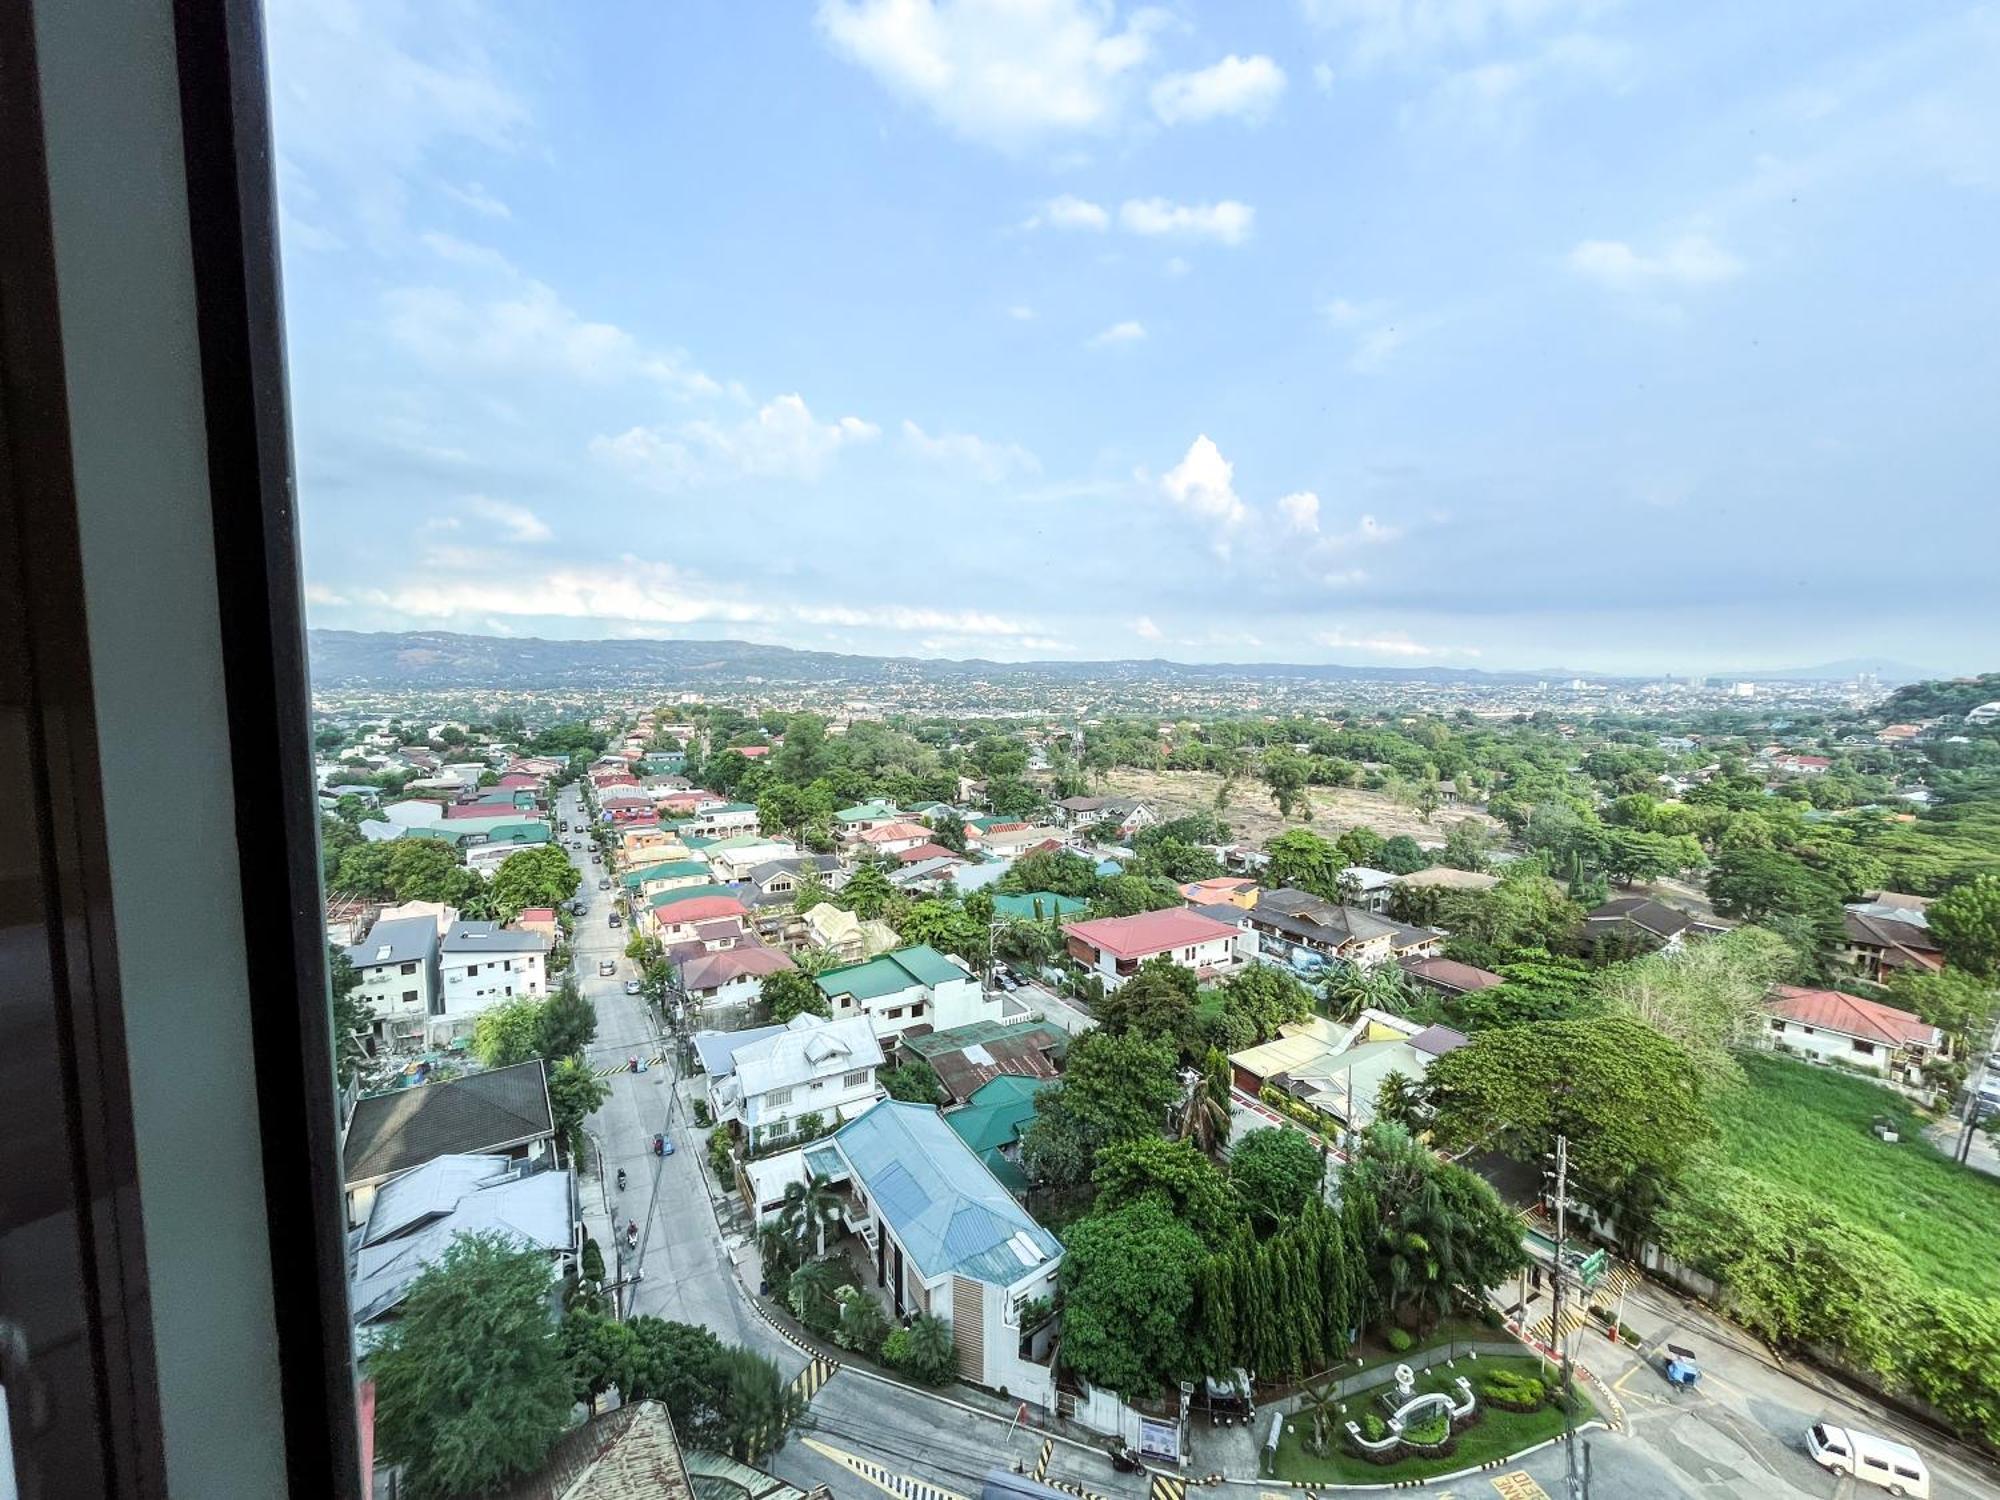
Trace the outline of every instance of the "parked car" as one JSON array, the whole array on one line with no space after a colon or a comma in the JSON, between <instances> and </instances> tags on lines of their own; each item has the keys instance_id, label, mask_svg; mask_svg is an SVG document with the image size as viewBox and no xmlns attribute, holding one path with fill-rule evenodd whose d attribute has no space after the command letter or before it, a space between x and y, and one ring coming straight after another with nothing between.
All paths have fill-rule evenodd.
<instances>
[{"instance_id":1,"label":"parked car","mask_svg":"<svg viewBox=\"0 0 2000 1500\"><path fill-rule=\"evenodd\" d=\"M599 962L597 971L600 977L610 977L616 975L616 964L614 960L606 959Z\"/></svg>"},{"instance_id":2,"label":"parked car","mask_svg":"<svg viewBox=\"0 0 2000 1500\"><path fill-rule=\"evenodd\" d=\"M608 914L608 921L607 925L611 928L620 928L623 924L623 920L620 914L615 910Z\"/></svg>"},{"instance_id":3,"label":"parked car","mask_svg":"<svg viewBox=\"0 0 2000 1500\"><path fill-rule=\"evenodd\" d=\"M629 978L624 982L623 990L626 995L637 995L641 993L641 981L636 978Z\"/></svg>"},{"instance_id":4,"label":"parked car","mask_svg":"<svg viewBox=\"0 0 2000 1500\"><path fill-rule=\"evenodd\" d=\"M1915 1497L1922 1500L1931 1494L1927 1467L1919 1453L1907 1445L1885 1437L1824 1423L1815 1423L1808 1429L1806 1440L1810 1457L1837 1476L1853 1475L1856 1479L1887 1490L1891 1495Z\"/></svg>"},{"instance_id":5,"label":"parked car","mask_svg":"<svg viewBox=\"0 0 2000 1500\"><path fill-rule=\"evenodd\" d=\"M602 891L610 889L611 882L608 877L603 877L599 879L597 888Z\"/></svg>"}]
</instances>

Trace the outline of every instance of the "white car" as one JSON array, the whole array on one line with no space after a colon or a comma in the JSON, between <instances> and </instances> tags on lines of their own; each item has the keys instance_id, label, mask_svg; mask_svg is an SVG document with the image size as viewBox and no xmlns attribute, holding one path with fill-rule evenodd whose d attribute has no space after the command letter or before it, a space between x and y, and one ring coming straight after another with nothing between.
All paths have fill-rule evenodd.
<instances>
[{"instance_id":1,"label":"white car","mask_svg":"<svg viewBox=\"0 0 2000 1500\"><path fill-rule=\"evenodd\" d=\"M1928 1470L1921 1455L1908 1445L1883 1437L1826 1423L1814 1423L1808 1430L1806 1440L1809 1454L1814 1460L1837 1476L1853 1475L1856 1479L1886 1489L1890 1494L1923 1500L1931 1494Z\"/></svg>"}]
</instances>

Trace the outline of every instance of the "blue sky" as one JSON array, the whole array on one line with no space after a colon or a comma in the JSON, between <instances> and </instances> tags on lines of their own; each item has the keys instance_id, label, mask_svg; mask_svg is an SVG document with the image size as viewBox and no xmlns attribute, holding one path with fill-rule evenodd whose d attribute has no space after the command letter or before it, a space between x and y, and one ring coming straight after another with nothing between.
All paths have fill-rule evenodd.
<instances>
[{"instance_id":1,"label":"blue sky","mask_svg":"<svg viewBox=\"0 0 2000 1500\"><path fill-rule=\"evenodd\" d=\"M270 23L294 416L313 624L569 636L729 636L830 649L1005 658L1114 656L1694 671L1881 655L1956 672L2000 661L2000 10L1942 4L1396 0L1137 7L1085 0L826 0L822 3L526 5L273 0Z\"/></svg>"}]
</instances>

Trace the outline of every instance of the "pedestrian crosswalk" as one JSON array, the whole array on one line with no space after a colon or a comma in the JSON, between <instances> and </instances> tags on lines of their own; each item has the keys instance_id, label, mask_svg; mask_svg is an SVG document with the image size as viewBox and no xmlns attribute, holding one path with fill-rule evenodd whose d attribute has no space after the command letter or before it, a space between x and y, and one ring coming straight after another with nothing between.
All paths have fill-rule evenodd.
<instances>
[{"instance_id":1,"label":"pedestrian crosswalk","mask_svg":"<svg viewBox=\"0 0 2000 1500\"><path fill-rule=\"evenodd\" d=\"M792 1387L807 1404L841 1367L839 1362L823 1355L815 1355L792 1383Z\"/></svg>"},{"instance_id":2,"label":"pedestrian crosswalk","mask_svg":"<svg viewBox=\"0 0 2000 1500\"><path fill-rule=\"evenodd\" d=\"M1160 1473L1154 1473L1151 1477L1149 1487L1149 1500L1185 1500L1189 1484L1188 1480L1177 1476Z\"/></svg>"},{"instance_id":3,"label":"pedestrian crosswalk","mask_svg":"<svg viewBox=\"0 0 2000 1500\"><path fill-rule=\"evenodd\" d=\"M629 1061L599 1066L593 1070L596 1078L605 1079L630 1071L630 1065ZM665 1054L661 1054L639 1059L647 1069L663 1065L667 1060Z\"/></svg>"},{"instance_id":4,"label":"pedestrian crosswalk","mask_svg":"<svg viewBox=\"0 0 2000 1500\"><path fill-rule=\"evenodd\" d=\"M963 1496L930 1482L895 1473L873 1460L841 1450L812 1437L803 1437L801 1442L814 1452L845 1468L882 1492L902 1500L967 1500Z\"/></svg>"},{"instance_id":5,"label":"pedestrian crosswalk","mask_svg":"<svg viewBox=\"0 0 2000 1500\"><path fill-rule=\"evenodd\" d=\"M1531 1326L1529 1332L1531 1340L1552 1348L1571 1336L1584 1323L1584 1313L1573 1303L1566 1303L1563 1308L1559 1327L1552 1329L1550 1315L1544 1315Z\"/></svg>"}]
</instances>

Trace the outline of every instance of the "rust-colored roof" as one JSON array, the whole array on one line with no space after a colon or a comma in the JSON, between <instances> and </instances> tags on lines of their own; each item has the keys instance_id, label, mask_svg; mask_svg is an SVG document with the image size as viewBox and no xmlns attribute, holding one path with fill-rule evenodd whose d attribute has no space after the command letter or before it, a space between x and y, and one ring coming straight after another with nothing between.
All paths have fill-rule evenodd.
<instances>
[{"instance_id":1,"label":"rust-colored roof","mask_svg":"<svg viewBox=\"0 0 2000 1500\"><path fill-rule=\"evenodd\" d=\"M1182 906L1129 916L1065 924L1064 932L1119 958L1143 958L1175 948L1236 937L1237 928Z\"/></svg>"},{"instance_id":2,"label":"rust-colored roof","mask_svg":"<svg viewBox=\"0 0 2000 1500\"><path fill-rule=\"evenodd\" d=\"M1775 987L1767 1008L1772 1015L1808 1026L1890 1046L1938 1044L1940 1031L1909 1012L1843 992L1783 985Z\"/></svg>"}]
</instances>

